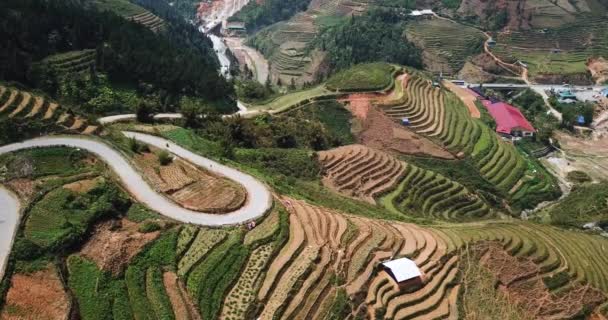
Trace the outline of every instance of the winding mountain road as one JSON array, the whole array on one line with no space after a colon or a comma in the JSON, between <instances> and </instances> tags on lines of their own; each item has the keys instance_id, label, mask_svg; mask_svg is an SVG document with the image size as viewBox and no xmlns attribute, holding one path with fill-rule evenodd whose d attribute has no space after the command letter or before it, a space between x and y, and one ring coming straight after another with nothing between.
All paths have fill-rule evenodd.
<instances>
[{"instance_id":1,"label":"winding mountain road","mask_svg":"<svg viewBox=\"0 0 608 320\"><path fill-rule=\"evenodd\" d=\"M189 210L182 207L155 191L121 153L109 145L96 139L72 136L42 137L0 147L0 155L26 149L40 147L65 146L83 149L93 153L110 166L120 179L122 184L136 200L163 215L182 222L208 226L217 226L241 224L262 216L271 207L272 197L265 185L251 176L196 154L165 139L145 134L130 132L122 132L125 136L167 151L192 163L241 184L247 191L247 201L244 206L237 210L226 214L217 214L205 213ZM15 210L12 206L9 211L9 215L15 216Z\"/></svg>"},{"instance_id":2,"label":"winding mountain road","mask_svg":"<svg viewBox=\"0 0 608 320\"><path fill-rule=\"evenodd\" d=\"M201 156L179 146L165 139L145 134L124 131L125 136L167 151L179 157L186 159L194 164L239 183L247 190L247 200L244 206L235 211L224 214L215 214L205 213L189 210L182 207L155 191L120 152L100 140L79 136L50 136L33 139L0 147L0 155L31 148L64 146L83 149L93 153L110 166L119 178L122 184L135 199L155 211L165 216L182 222L208 226L220 226L241 224L262 216L272 207L272 196L266 186L251 176ZM20 220L21 205L17 197L11 192L0 185L0 280L3 277L14 239Z\"/></svg>"}]
</instances>

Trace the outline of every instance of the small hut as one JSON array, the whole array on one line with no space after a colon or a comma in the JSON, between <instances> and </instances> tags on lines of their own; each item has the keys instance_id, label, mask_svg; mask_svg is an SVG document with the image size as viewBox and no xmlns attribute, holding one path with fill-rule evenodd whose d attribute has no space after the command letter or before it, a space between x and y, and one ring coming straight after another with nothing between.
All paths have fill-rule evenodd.
<instances>
[{"instance_id":1,"label":"small hut","mask_svg":"<svg viewBox=\"0 0 608 320\"><path fill-rule=\"evenodd\" d=\"M398 286L402 289L410 288L414 286L418 286L423 284L422 274L421 270L417 266L415 262L407 258L401 258L382 263L382 268L397 282Z\"/></svg>"}]
</instances>

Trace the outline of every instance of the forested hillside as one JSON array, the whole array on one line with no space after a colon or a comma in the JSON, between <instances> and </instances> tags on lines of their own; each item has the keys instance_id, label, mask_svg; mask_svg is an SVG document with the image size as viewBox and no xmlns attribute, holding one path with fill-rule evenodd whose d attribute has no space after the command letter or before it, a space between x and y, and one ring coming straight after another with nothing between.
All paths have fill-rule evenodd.
<instances>
[{"instance_id":1,"label":"forested hillside","mask_svg":"<svg viewBox=\"0 0 608 320\"><path fill-rule=\"evenodd\" d=\"M214 56L209 39L198 35L194 38L195 29L174 16L165 15L171 20L166 31L159 33L155 33L144 27L108 11L100 12L80 1L66 2L31 0L8 0L0 3L0 45L3 49L0 58L0 79L20 82L32 86L39 86L53 94L57 92L63 81L55 69L46 65L34 67L45 58L59 53L91 49L96 51L96 71L106 72L111 82L145 86L147 91L162 92L166 95L189 95L211 100L223 99L228 96L232 95L233 89L218 73L218 64Z\"/></svg>"},{"instance_id":2,"label":"forested hillside","mask_svg":"<svg viewBox=\"0 0 608 320\"><path fill-rule=\"evenodd\" d=\"M321 31L320 39L316 42L320 48L328 53L331 66L335 69L347 68L355 64L366 62L381 61L395 63L417 67L422 67L420 51L403 37L403 31L407 21L403 17L403 12L393 9L374 9L361 16L355 16L342 20L339 24L328 27Z\"/></svg>"}]
</instances>

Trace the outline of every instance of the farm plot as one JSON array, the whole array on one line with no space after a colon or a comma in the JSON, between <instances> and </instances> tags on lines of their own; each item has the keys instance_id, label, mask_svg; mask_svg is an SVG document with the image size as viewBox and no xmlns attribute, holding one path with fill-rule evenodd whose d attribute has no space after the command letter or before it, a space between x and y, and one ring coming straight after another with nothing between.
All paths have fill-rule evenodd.
<instances>
[{"instance_id":1,"label":"farm plot","mask_svg":"<svg viewBox=\"0 0 608 320\"><path fill-rule=\"evenodd\" d=\"M5 117L27 122L38 122L44 125L46 131L56 131L70 133L93 134L99 133L99 127L92 125L88 125L87 120L75 115L70 111L62 110L61 106L48 100L47 98L35 95L29 92L20 90L15 88L0 86L0 117Z\"/></svg>"},{"instance_id":2,"label":"farm plot","mask_svg":"<svg viewBox=\"0 0 608 320\"><path fill-rule=\"evenodd\" d=\"M318 153L319 160L322 164L324 175L323 181L326 186L348 196L356 197L375 204L375 196L387 192L393 188L401 176L405 169L404 164L388 154L360 145L352 145Z\"/></svg>"},{"instance_id":3,"label":"farm plot","mask_svg":"<svg viewBox=\"0 0 608 320\"><path fill-rule=\"evenodd\" d=\"M502 140L480 120L472 118L468 108L454 94L447 92L443 89L434 88L429 80L417 75L408 79L403 97L392 100L388 99L375 103L390 117L397 122L401 122L407 119L409 128L413 131L426 136L458 156L462 158L470 157L484 179L496 187L517 208L533 206L544 199L552 198L559 194L558 187L548 173L530 160L525 159L513 145Z\"/></svg>"},{"instance_id":4,"label":"farm plot","mask_svg":"<svg viewBox=\"0 0 608 320\"><path fill-rule=\"evenodd\" d=\"M284 85L290 84L293 80L293 84L301 84L314 81L314 76L319 63L322 58L322 53L310 49L318 31L314 23L314 18L305 11L296 15L289 20L275 24L257 33L252 40L253 46L260 50L269 61L271 68L271 79Z\"/></svg>"},{"instance_id":5,"label":"farm plot","mask_svg":"<svg viewBox=\"0 0 608 320\"><path fill-rule=\"evenodd\" d=\"M390 210L406 214L414 213L418 215L450 220L471 219L477 219L489 216L491 212L489 208L481 198L463 186L441 175L400 161L390 155L359 145L351 145L327 151L319 152L318 156L323 168L323 183L328 187L345 195L362 199L374 204L377 197L385 195L380 202Z\"/></svg>"},{"instance_id":6,"label":"farm plot","mask_svg":"<svg viewBox=\"0 0 608 320\"><path fill-rule=\"evenodd\" d=\"M428 70L435 73L454 74L458 72L463 66L468 57L480 52L485 38L481 31L446 19L433 18L411 22L408 25L405 32L408 40L414 43L420 48L424 50L423 60Z\"/></svg>"},{"instance_id":7,"label":"farm plot","mask_svg":"<svg viewBox=\"0 0 608 320\"><path fill-rule=\"evenodd\" d=\"M166 194L174 201L184 207L192 210L217 214L233 211L241 207L246 202L246 193L241 186L222 177L214 175L181 159L173 159L169 164L161 165L158 155L153 151L140 153L134 156L134 162L144 174L148 180L158 191Z\"/></svg>"},{"instance_id":8,"label":"farm plot","mask_svg":"<svg viewBox=\"0 0 608 320\"><path fill-rule=\"evenodd\" d=\"M544 75L559 75L566 76L563 80L568 81L568 76L574 76L572 80L585 78L587 59L591 57L605 56L608 52L608 36L606 19L602 17L584 16L575 21L567 23L554 29L549 29L544 32L536 31L519 31L507 33L500 33L497 38L498 44L493 50L497 56L507 61L522 61L528 65L530 76L542 81Z\"/></svg>"},{"instance_id":9,"label":"farm plot","mask_svg":"<svg viewBox=\"0 0 608 320\"><path fill-rule=\"evenodd\" d=\"M148 11L146 11L139 14L135 14L127 18L142 25L154 32L158 32L162 31L165 26L164 20L159 17Z\"/></svg>"},{"instance_id":10,"label":"farm plot","mask_svg":"<svg viewBox=\"0 0 608 320\"><path fill-rule=\"evenodd\" d=\"M29 319L51 320L52 319L63 319L67 318L70 308L70 303L56 269L53 265L48 265L40 271L37 271L30 274L17 274L13 275L10 283L10 289L6 297L6 301L3 309L0 314L0 318L6 320Z\"/></svg>"},{"instance_id":11,"label":"farm plot","mask_svg":"<svg viewBox=\"0 0 608 320\"><path fill-rule=\"evenodd\" d=\"M88 49L86 50L65 52L47 57L40 63L45 64L63 74L76 74L87 73L91 69L96 70L97 52L95 49Z\"/></svg>"}]
</instances>

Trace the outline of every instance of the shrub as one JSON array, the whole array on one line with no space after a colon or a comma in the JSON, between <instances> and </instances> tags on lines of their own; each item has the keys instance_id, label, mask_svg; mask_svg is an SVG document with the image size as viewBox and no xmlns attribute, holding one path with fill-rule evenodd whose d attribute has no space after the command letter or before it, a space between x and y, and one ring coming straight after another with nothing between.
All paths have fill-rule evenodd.
<instances>
[{"instance_id":1,"label":"shrub","mask_svg":"<svg viewBox=\"0 0 608 320\"><path fill-rule=\"evenodd\" d=\"M567 178L570 182L577 183L581 184L579 183L591 182L592 180L590 176L586 173L582 171L574 170L576 171L572 171L567 174Z\"/></svg>"},{"instance_id":2,"label":"shrub","mask_svg":"<svg viewBox=\"0 0 608 320\"><path fill-rule=\"evenodd\" d=\"M172 155L167 152L168 151L162 150L157 153L158 160L160 164L160 165L165 166L171 163L173 159Z\"/></svg>"},{"instance_id":3,"label":"shrub","mask_svg":"<svg viewBox=\"0 0 608 320\"><path fill-rule=\"evenodd\" d=\"M565 271L561 271L551 276L547 276L542 278L543 282L545 285L549 290L553 290L563 286L564 285L570 281L570 278L569 274Z\"/></svg>"},{"instance_id":4,"label":"shrub","mask_svg":"<svg viewBox=\"0 0 608 320\"><path fill-rule=\"evenodd\" d=\"M139 226L138 231L142 233L148 233L160 230L163 228L157 223L152 221L146 221L141 225Z\"/></svg>"}]
</instances>

